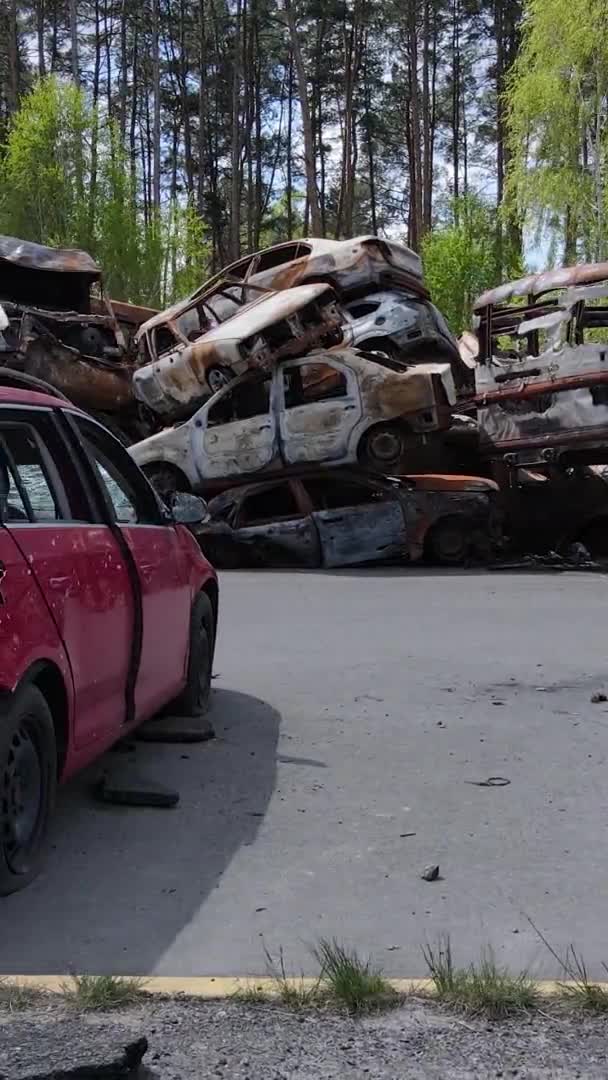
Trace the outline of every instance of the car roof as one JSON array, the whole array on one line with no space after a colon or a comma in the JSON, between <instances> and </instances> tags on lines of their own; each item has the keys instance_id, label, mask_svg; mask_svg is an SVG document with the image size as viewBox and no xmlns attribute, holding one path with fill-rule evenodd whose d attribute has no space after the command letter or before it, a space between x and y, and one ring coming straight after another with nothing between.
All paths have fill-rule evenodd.
<instances>
[{"instance_id":1,"label":"car roof","mask_svg":"<svg viewBox=\"0 0 608 1080\"><path fill-rule=\"evenodd\" d=\"M78 408L58 397L38 391L34 391L5 386L0 386L0 405L26 405L50 408L64 408L69 407L79 412Z\"/></svg>"}]
</instances>

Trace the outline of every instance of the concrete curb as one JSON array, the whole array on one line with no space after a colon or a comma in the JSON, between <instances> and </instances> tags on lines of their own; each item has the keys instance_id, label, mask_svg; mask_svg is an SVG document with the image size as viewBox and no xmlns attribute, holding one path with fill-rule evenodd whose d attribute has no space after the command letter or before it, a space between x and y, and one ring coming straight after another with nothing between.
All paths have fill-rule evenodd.
<instances>
[{"instance_id":1,"label":"concrete curb","mask_svg":"<svg viewBox=\"0 0 608 1080\"><path fill-rule=\"evenodd\" d=\"M226 1000L243 991L259 989L270 997L278 994L276 979L268 976L208 977L184 977L142 976L142 990L149 994L176 997L192 997L210 1000ZM70 982L71 975L12 975L0 977L0 985L36 989L50 993L61 993ZM398 978L386 980L399 994L433 995L433 984L430 979L420 978L409 979ZM540 995L546 997L556 996L566 987L576 985L568 981L532 980ZM310 976L285 980L295 988L313 989L319 981ZM594 984L608 994L608 982L599 982Z\"/></svg>"}]
</instances>

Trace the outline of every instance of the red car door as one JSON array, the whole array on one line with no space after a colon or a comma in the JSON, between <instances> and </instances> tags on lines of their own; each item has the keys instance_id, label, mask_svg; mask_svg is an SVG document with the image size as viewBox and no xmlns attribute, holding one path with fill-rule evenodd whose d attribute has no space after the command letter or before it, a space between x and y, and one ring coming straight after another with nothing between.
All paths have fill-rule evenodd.
<instances>
[{"instance_id":1,"label":"red car door","mask_svg":"<svg viewBox=\"0 0 608 1080\"><path fill-rule=\"evenodd\" d=\"M156 496L131 458L118 442L100 424L76 414L69 415L87 452L103 495L106 507L128 545L139 580L141 591L142 629L141 651L135 686L135 705L138 718L150 716L179 692L185 683L190 634L190 615L193 598L189 567L176 530L164 517Z\"/></svg>"},{"instance_id":2,"label":"red car door","mask_svg":"<svg viewBox=\"0 0 608 1080\"><path fill-rule=\"evenodd\" d=\"M10 407L0 409L0 460L9 479L2 515L6 530L34 575L68 657L74 689L74 742L77 747L111 741L111 736L118 733L126 715L125 699L134 621L133 592L125 559L109 527L89 520L82 490L75 481L51 409ZM40 596L37 613L32 613L33 625L40 616Z\"/></svg>"}]
</instances>

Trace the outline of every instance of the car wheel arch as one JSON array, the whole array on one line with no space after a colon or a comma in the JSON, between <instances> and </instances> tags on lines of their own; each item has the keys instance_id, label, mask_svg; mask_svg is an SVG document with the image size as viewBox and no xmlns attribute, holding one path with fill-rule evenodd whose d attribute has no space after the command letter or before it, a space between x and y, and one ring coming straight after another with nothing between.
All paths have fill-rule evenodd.
<instances>
[{"instance_id":1,"label":"car wheel arch","mask_svg":"<svg viewBox=\"0 0 608 1080\"><path fill-rule=\"evenodd\" d=\"M51 713L55 735L57 754L57 769L58 779L62 775L68 755L70 736L70 700L65 680L59 667L52 660L42 659L35 662L23 675L13 693L15 694L26 685L33 686L42 694Z\"/></svg>"}]
</instances>

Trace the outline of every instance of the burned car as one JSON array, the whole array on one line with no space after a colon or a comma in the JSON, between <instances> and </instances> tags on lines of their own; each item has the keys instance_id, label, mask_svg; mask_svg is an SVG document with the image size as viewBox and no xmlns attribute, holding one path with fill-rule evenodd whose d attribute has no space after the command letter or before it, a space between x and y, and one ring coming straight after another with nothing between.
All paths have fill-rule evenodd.
<instances>
[{"instance_id":1,"label":"burned car","mask_svg":"<svg viewBox=\"0 0 608 1080\"><path fill-rule=\"evenodd\" d=\"M342 319L333 290L326 284L303 285L277 293L266 289L236 286L223 281L202 298L179 304L145 322L137 336L140 365L133 375L134 394L158 416L174 419L190 415L198 405L236 376L252 368L266 368L284 358L300 356L319 344L329 346L343 340L340 328Z\"/></svg>"},{"instance_id":2,"label":"burned car","mask_svg":"<svg viewBox=\"0 0 608 1080\"><path fill-rule=\"evenodd\" d=\"M476 301L474 320L475 337L467 334L461 344L462 361L474 368L477 415L480 432L480 448L487 457L502 457L514 466L554 461L564 464L599 464L608 459L608 262L563 268L525 277L485 293Z\"/></svg>"},{"instance_id":3,"label":"burned car","mask_svg":"<svg viewBox=\"0 0 608 1080\"><path fill-rule=\"evenodd\" d=\"M131 367L126 360L125 340L104 288L101 271L88 254L80 250L54 249L10 237L0 236L0 301L8 321L0 341L0 365L19 370L50 383L76 404L110 422L120 412L121 422L128 424L137 411L131 388Z\"/></svg>"},{"instance_id":4,"label":"burned car","mask_svg":"<svg viewBox=\"0 0 608 1080\"><path fill-rule=\"evenodd\" d=\"M343 344L387 352L411 363L439 360L450 361L459 393L472 391L471 371L460 359L458 344L438 310L432 304L423 279L421 258L406 246L366 235L349 240L307 239L284 243L240 259L203 284L190 297L145 323L138 334L138 364L142 369L136 377L137 394L166 416L174 406L169 392L155 398L151 385L154 373L146 365L156 365L155 373L160 380L178 355L208 334L265 291L281 292L322 283L332 288L343 309L335 327L333 314L318 345ZM211 360L209 384L215 390L226 375L226 365ZM315 343L309 333L298 332L302 345L312 349Z\"/></svg>"},{"instance_id":5,"label":"burned car","mask_svg":"<svg viewBox=\"0 0 608 1080\"><path fill-rule=\"evenodd\" d=\"M249 371L222 388L189 419L131 446L131 454L162 493L172 490L205 491L225 485L232 479L309 463L335 466L358 463L381 472L415 462L433 434L449 427L456 395L450 365L437 363L408 367L379 354L347 349L314 352L298 360L284 361L268 370Z\"/></svg>"},{"instance_id":6,"label":"burned car","mask_svg":"<svg viewBox=\"0 0 608 1080\"><path fill-rule=\"evenodd\" d=\"M457 342L440 311L424 296L402 290L392 289L381 292L373 292L344 304L344 310L346 319L345 338L349 343L365 350L378 350L414 363L417 359L423 361L431 356L435 359L444 359L451 362L457 387L461 393L472 392L474 388L474 381L469 367L461 362Z\"/></svg>"},{"instance_id":7,"label":"burned car","mask_svg":"<svg viewBox=\"0 0 608 1080\"><path fill-rule=\"evenodd\" d=\"M218 568L274 566L320 567L328 568L382 562L416 562L424 557L439 564L456 565L471 557L485 559L500 540L500 514L497 502L497 485L481 478L430 475L393 478L372 477L357 469L322 471L301 470L293 475L230 489L208 503L208 519L194 531L205 554Z\"/></svg>"}]
</instances>

